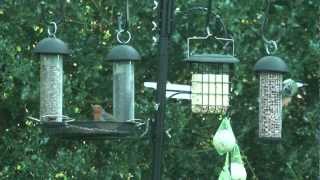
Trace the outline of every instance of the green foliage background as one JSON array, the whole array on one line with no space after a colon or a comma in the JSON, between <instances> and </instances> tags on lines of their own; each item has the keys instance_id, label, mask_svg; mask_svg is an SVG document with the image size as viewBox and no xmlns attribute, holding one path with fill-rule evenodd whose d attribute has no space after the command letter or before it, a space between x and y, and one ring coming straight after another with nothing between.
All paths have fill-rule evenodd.
<instances>
[{"instance_id":1,"label":"green foliage background","mask_svg":"<svg viewBox=\"0 0 320 180\"><path fill-rule=\"evenodd\" d=\"M90 104L95 103L101 104L111 111L112 85L112 66L102 60L115 43L116 13L124 10L124 1L108 0L76 0L62 1L65 7L64 14L56 0L0 0L0 125L1 129L0 148L0 179L150 179L151 163L151 139L133 140L74 141L47 138L34 123L26 119L28 115L37 117L39 113L39 62L37 57L31 52L37 42L46 37L47 24L62 14L63 20L59 27L57 36L69 44L73 51L72 56L64 61L65 78L64 91L64 114L79 119L88 119L90 115ZM285 110L283 118L283 141L279 144L261 144L257 138L258 114L257 98L258 94L258 81L252 69L255 62L260 58L266 55L260 31L264 6L261 0L214 0L214 10L223 18L228 29L232 33L236 43L236 54L241 62L235 69L234 95L231 110L232 124L243 154L249 179L271 180L316 179L319 173L319 139L316 139L316 130L319 125L319 74L320 40L319 28L320 0L272 0L272 4L266 34L268 38L277 37L279 32L283 32L280 40L277 54L289 64L290 72L287 77L304 81L310 85L301 93L302 98L294 98L292 103ZM223 165L223 157L219 156L210 143L212 135L218 127L217 117L213 116L200 117L191 113L189 102L168 100L165 128L171 128L172 138L165 137L163 168L163 179L216 179ZM154 93L143 89L143 81L155 81L157 77L158 63L157 47L152 47L152 37L156 33L151 31L152 26L151 21L155 20L156 12L152 11L153 2L145 0L131 1L131 29L133 36L131 43L143 55L143 60L136 64L136 116L145 119L154 117L153 103ZM191 69L182 62L187 37L203 33L204 14L198 13L187 15L179 12L176 17L176 31L173 35L172 40L169 67L169 81L177 83L185 83ZM205 0L177 0L176 5L182 11L200 5L207 5Z\"/></svg>"}]
</instances>

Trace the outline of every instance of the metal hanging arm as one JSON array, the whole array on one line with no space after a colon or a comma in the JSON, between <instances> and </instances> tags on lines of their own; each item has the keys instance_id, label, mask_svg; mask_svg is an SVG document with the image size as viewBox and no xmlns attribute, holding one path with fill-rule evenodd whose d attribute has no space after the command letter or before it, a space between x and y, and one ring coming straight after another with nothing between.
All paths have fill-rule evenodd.
<instances>
[{"instance_id":1,"label":"metal hanging arm","mask_svg":"<svg viewBox=\"0 0 320 180\"><path fill-rule=\"evenodd\" d=\"M265 49L268 55L273 54L277 51L278 47L278 42L280 41L282 33L279 33L279 37L275 40L271 39L268 39L265 35L265 29L266 25L268 22L268 16L270 11L271 5L271 4L270 0L265 0L266 6L263 18L263 21L261 27L261 35L264 42Z\"/></svg>"},{"instance_id":2,"label":"metal hanging arm","mask_svg":"<svg viewBox=\"0 0 320 180\"><path fill-rule=\"evenodd\" d=\"M263 18L263 21L261 27L261 32L263 41L266 43L270 42L271 41L267 39L264 34L265 30L265 27L268 22L268 16L270 9L271 4L269 0L265 0L266 6Z\"/></svg>"},{"instance_id":3,"label":"metal hanging arm","mask_svg":"<svg viewBox=\"0 0 320 180\"><path fill-rule=\"evenodd\" d=\"M228 38L228 32L224 23L221 17L218 15L214 13L212 13L212 4L212 0L208 0L208 3L207 8L204 9L207 11L206 24L206 33L209 34L207 35L212 34L210 30L210 23L212 19L212 14L214 15L214 25L216 25L217 21L216 21L217 19L220 24L222 28L224 34L224 38Z\"/></svg>"},{"instance_id":4,"label":"metal hanging arm","mask_svg":"<svg viewBox=\"0 0 320 180\"><path fill-rule=\"evenodd\" d=\"M210 21L211 17L212 5L212 0L208 0L207 14L206 23L206 31L207 35L211 35L210 28Z\"/></svg>"}]
</instances>

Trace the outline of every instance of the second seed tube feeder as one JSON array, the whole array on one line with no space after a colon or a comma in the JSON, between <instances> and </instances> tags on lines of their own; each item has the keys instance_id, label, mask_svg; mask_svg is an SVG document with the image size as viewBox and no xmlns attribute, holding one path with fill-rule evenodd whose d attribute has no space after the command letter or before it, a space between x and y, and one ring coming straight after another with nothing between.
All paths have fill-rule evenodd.
<instances>
[{"instance_id":1,"label":"second seed tube feeder","mask_svg":"<svg viewBox=\"0 0 320 180\"><path fill-rule=\"evenodd\" d=\"M206 37L192 37L188 38L187 43L187 55L186 62L191 63L192 74L191 81L191 102L192 112L197 113L210 113L225 112L230 105L229 99L231 88L231 65L239 62L239 60L234 57L234 39L211 37L215 40L227 43L232 43L232 55L222 54L209 53L201 54L190 54L190 41L195 40L207 40L212 36L209 32Z\"/></svg>"},{"instance_id":2,"label":"second seed tube feeder","mask_svg":"<svg viewBox=\"0 0 320 180\"><path fill-rule=\"evenodd\" d=\"M140 60L141 58L138 52L132 47L128 45L118 45L111 49L111 50L107 56L106 61L112 61L113 65L113 114L115 118L120 121L128 121L134 119L134 88L135 90L134 83L134 61Z\"/></svg>"},{"instance_id":3,"label":"second seed tube feeder","mask_svg":"<svg viewBox=\"0 0 320 180\"><path fill-rule=\"evenodd\" d=\"M260 81L259 100L259 128L258 133L260 138L267 140L278 140L281 138L282 124L282 92L283 74L288 72L288 68L285 62L281 58L274 56L267 56L260 59L255 65L254 70L258 73Z\"/></svg>"},{"instance_id":4,"label":"second seed tube feeder","mask_svg":"<svg viewBox=\"0 0 320 180\"><path fill-rule=\"evenodd\" d=\"M122 27L123 23L121 14L119 14L118 19L117 42L121 44L116 46L111 49L111 50L107 55L106 60L113 62L113 114L116 120L120 122L131 121L135 119L134 114L134 96L135 92L134 79L134 62L140 60L141 57L137 50L131 46L127 45L131 39L131 34L128 29L129 24L128 11L126 15L125 31ZM121 35L124 33L126 33L128 38L124 42L121 38Z\"/></svg>"}]
</instances>

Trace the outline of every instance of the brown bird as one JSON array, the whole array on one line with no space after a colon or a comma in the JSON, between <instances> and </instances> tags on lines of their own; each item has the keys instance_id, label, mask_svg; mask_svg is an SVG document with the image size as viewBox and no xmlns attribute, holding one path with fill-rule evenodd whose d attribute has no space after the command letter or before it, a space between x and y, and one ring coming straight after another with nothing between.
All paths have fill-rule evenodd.
<instances>
[{"instance_id":1,"label":"brown bird","mask_svg":"<svg viewBox=\"0 0 320 180\"><path fill-rule=\"evenodd\" d=\"M108 113L99 105L91 105L93 114L93 119L96 121L115 121L115 119L112 115Z\"/></svg>"}]
</instances>

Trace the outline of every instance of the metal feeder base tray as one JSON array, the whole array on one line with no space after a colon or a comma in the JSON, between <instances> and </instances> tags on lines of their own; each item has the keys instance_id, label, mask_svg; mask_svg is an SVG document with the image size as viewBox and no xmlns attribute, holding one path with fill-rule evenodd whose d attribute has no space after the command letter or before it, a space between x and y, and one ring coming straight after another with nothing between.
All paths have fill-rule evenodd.
<instances>
[{"instance_id":1,"label":"metal feeder base tray","mask_svg":"<svg viewBox=\"0 0 320 180\"><path fill-rule=\"evenodd\" d=\"M102 122L98 122L90 120L91 121L84 121L62 122L46 122L41 124L43 131L47 134L52 137L68 138L75 139L91 139L124 138L139 137L139 132L141 132L141 129L137 127L134 122L118 122L112 121Z\"/></svg>"}]
</instances>

